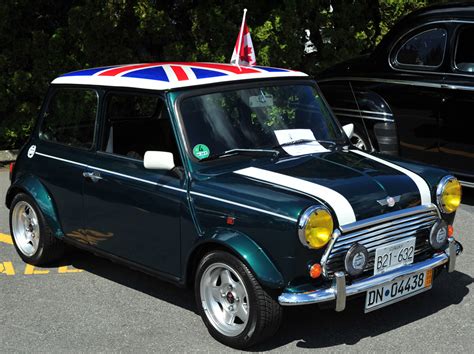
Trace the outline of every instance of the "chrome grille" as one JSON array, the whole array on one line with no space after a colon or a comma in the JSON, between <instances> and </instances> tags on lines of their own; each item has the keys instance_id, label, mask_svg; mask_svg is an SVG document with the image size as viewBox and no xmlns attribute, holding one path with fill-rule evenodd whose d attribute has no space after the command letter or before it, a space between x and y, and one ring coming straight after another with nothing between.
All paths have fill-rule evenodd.
<instances>
[{"instance_id":1,"label":"chrome grille","mask_svg":"<svg viewBox=\"0 0 474 354\"><path fill-rule=\"evenodd\" d=\"M439 214L435 205L428 205L411 208L360 221L341 227L339 231L334 237L323 257L322 262L324 274L331 279L336 271L345 271L344 260L346 253L355 242L364 245L367 249L369 253L369 262L364 272L368 272L373 270L375 254L377 248L393 242L402 240L411 237L416 237L415 257L422 254L430 251L429 241L429 233L432 226L439 218Z\"/></svg>"}]
</instances>

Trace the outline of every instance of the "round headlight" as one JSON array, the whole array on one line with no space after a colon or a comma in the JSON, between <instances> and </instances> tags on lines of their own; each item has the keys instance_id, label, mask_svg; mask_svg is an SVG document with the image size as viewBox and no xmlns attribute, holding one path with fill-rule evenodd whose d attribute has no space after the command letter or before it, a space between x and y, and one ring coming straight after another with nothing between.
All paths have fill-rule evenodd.
<instances>
[{"instance_id":1,"label":"round headlight","mask_svg":"<svg viewBox=\"0 0 474 354\"><path fill-rule=\"evenodd\" d=\"M333 219L329 211L325 207L319 206L309 207L301 216L298 225L298 232L301 243L309 248L316 249L324 247L330 241L334 227Z\"/></svg>"},{"instance_id":2,"label":"round headlight","mask_svg":"<svg viewBox=\"0 0 474 354\"><path fill-rule=\"evenodd\" d=\"M445 213L451 213L455 211L459 206L461 202L461 185L455 177L451 176L445 176L440 182L437 188L437 200L439 208Z\"/></svg>"}]
</instances>

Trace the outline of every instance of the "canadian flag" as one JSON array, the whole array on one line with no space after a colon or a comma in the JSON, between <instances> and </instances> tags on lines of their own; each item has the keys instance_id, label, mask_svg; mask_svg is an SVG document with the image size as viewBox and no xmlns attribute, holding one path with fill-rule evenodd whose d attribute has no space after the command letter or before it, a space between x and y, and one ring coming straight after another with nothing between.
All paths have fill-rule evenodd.
<instances>
[{"instance_id":1,"label":"canadian flag","mask_svg":"<svg viewBox=\"0 0 474 354\"><path fill-rule=\"evenodd\" d=\"M249 65L251 66L256 65L256 58L254 49L251 37L246 22L246 15L247 9L244 10L243 18L241 28L239 32L232 56L231 60L231 64L238 65Z\"/></svg>"}]
</instances>

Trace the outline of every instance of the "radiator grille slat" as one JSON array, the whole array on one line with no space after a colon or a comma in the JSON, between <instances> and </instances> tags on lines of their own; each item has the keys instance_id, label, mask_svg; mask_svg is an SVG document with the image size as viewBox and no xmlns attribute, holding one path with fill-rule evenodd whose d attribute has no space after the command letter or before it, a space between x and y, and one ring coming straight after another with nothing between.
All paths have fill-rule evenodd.
<instances>
[{"instance_id":1,"label":"radiator grille slat","mask_svg":"<svg viewBox=\"0 0 474 354\"><path fill-rule=\"evenodd\" d=\"M365 271L372 272L374 266L375 252L377 248L382 247L390 243L400 241L407 238L416 237L415 257L432 251L428 241L431 227L439 218L437 210L433 204L429 206L412 208L407 210L406 214L397 212L395 217L389 214L385 217L380 218L380 221L376 223L372 220L368 221L368 226L364 228L364 222L359 222L356 227L352 227L354 231L341 234L333 243L327 255L324 264L326 275L331 278L336 271L345 271L344 266L344 260L346 253L355 242L364 245L367 249L369 253L369 261Z\"/></svg>"}]
</instances>

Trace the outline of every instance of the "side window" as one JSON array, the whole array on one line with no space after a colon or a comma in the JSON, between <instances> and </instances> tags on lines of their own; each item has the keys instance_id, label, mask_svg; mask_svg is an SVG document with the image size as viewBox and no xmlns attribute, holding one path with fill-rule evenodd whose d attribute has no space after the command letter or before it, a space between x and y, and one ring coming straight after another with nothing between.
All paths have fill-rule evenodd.
<instances>
[{"instance_id":1,"label":"side window","mask_svg":"<svg viewBox=\"0 0 474 354\"><path fill-rule=\"evenodd\" d=\"M179 165L179 154L167 109L164 101L161 97L154 95L135 93L109 93L106 97L106 114L105 125L101 149L104 152L116 155L125 156L133 159L142 160L146 151L165 151L172 152L174 156L176 165Z\"/></svg>"},{"instance_id":2,"label":"side window","mask_svg":"<svg viewBox=\"0 0 474 354\"><path fill-rule=\"evenodd\" d=\"M98 98L97 92L91 89L71 88L61 88L56 90L45 112L39 134L41 139L61 144L80 148L89 149L93 146L94 139L95 123L97 114Z\"/></svg>"},{"instance_id":3,"label":"side window","mask_svg":"<svg viewBox=\"0 0 474 354\"><path fill-rule=\"evenodd\" d=\"M413 36L404 42L396 54L395 63L401 66L415 66L423 68L434 68L440 66L443 60L447 39L447 31L442 28L433 28L417 34Z\"/></svg>"},{"instance_id":4,"label":"side window","mask_svg":"<svg viewBox=\"0 0 474 354\"><path fill-rule=\"evenodd\" d=\"M474 26L466 26L461 28L458 35L456 48L455 59L455 67L459 70L465 72L474 73L474 47L472 39L474 35Z\"/></svg>"}]
</instances>

